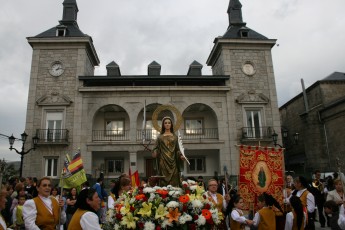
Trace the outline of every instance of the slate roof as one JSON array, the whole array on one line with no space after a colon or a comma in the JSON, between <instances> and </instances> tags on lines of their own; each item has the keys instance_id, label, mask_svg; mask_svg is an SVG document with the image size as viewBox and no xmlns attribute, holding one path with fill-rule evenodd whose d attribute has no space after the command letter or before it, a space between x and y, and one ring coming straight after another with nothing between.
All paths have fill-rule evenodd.
<instances>
[{"instance_id":1,"label":"slate roof","mask_svg":"<svg viewBox=\"0 0 345 230\"><path fill-rule=\"evenodd\" d=\"M76 22L72 22L66 23L68 22L63 22L63 24L58 25L47 30L35 36L35 37L39 38L44 37L56 37L56 33L57 27L63 25L67 27L65 37L91 37L88 35L83 33L79 28L77 23Z\"/></svg>"},{"instance_id":2,"label":"slate roof","mask_svg":"<svg viewBox=\"0 0 345 230\"><path fill-rule=\"evenodd\" d=\"M326 77L321 80L322 81L335 81L333 80L337 81L335 80L344 81L345 79L345 73L339 72L335 72Z\"/></svg>"},{"instance_id":3,"label":"slate roof","mask_svg":"<svg viewBox=\"0 0 345 230\"><path fill-rule=\"evenodd\" d=\"M243 39L243 38L240 33L240 30L247 30L248 34L248 38L247 36L246 39L260 39L264 40L268 39L268 38L257 32L245 26L230 25L228 29L222 37L223 38L234 39L238 38L239 39Z\"/></svg>"}]
</instances>

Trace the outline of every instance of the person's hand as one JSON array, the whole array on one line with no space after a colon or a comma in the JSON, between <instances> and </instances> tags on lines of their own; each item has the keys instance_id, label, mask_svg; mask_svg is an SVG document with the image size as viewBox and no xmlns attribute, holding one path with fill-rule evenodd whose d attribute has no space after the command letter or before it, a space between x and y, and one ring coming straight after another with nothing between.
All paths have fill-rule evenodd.
<instances>
[{"instance_id":1,"label":"person's hand","mask_svg":"<svg viewBox=\"0 0 345 230\"><path fill-rule=\"evenodd\" d=\"M225 194L224 198L227 203L229 202L231 198L229 194Z\"/></svg>"},{"instance_id":2,"label":"person's hand","mask_svg":"<svg viewBox=\"0 0 345 230\"><path fill-rule=\"evenodd\" d=\"M64 206L64 202L62 198L60 198L59 201L59 206L62 207Z\"/></svg>"},{"instance_id":3,"label":"person's hand","mask_svg":"<svg viewBox=\"0 0 345 230\"><path fill-rule=\"evenodd\" d=\"M253 223L253 220L246 220L246 224L250 226L253 225L254 221Z\"/></svg>"},{"instance_id":4,"label":"person's hand","mask_svg":"<svg viewBox=\"0 0 345 230\"><path fill-rule=\"evenodd\" d=\"M186 159L181 153L180 158L182 160L186 160Z\"/></svg>"}]
</instances>

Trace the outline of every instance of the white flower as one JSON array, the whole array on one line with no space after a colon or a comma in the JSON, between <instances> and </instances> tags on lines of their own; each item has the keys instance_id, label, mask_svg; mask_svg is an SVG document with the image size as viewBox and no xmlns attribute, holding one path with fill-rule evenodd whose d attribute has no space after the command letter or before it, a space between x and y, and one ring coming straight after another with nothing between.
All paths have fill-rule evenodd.
<instances>
[{"instance_id":1,"label":"white flower","mask_svg":"<svg viewBox=\"0 0 345 230\"><path fill-rule=\"evenodd\" d=\"M115 230L119 230L120 229L120 225L119 225L116 223L115 222L114 229Z\"/></svg>"},{"instance_id":2,"label":"white flower","mask_svg":"<svg viewBox=\"0 0 345 230\"><path fill-rule=\"evenodd\" d=\"M150 222L145 222L144 226L144 230L154 230L155 228L155 224L153 222L149 221Z\"/></svg>"},{"instance_id":3,"label":"white flower","mask_svg":"<svg viewBox=\"0 0 345 230\"><path fill-rule=\"evenodd\" d=\"M205 217L203 215L199 215L197 220L194 222L199 226L205 225L206 221Z\"/></svg>"},{"instance_id":4,"label":"white flower","mask_svg":"<svg viewBox=\"0 0 345 230\"><path fill-rule=\"evenodd\" d=\"M181 192L179 191L169 191L169 196L175 197L176 198L180 196L181 194Z\"/></svg>"},{"instance_id":5,"label":"white flower","mask_svg":"<svg viewBox=\"0 0 345 230\"><path fill-rule=\"evenodd\" d=\"M135 197L132 197L129 202L131 204L132 204L136 201Z\"/></svg>"},{"instance_id":6,"label":"white flower","mask_svg":"<svg viewBox=\"0 0 345 230\"><path fill-rule=\"evenodd\" d=\"M172 227L173 225L174 224L170 223L168 219L166 219L162 222L161 226L162 228L166 228L168 226Z\"/></svg>"},{"instance_id":7,"label":"white flower","mask_svg":"<svg viewBox=\"0 0 345 230\"><path fill-rule=\"evenodd\" d=\"M143 193L154 193L156 190L153 188L149 187L145 187L143 190Z\"/></svg>"},{"instance_id":8,"label":"white flower","mask_svg":"<svg viewBox=\"0 0 345 230\"><path fill-rule=\"evenodd\" d=\"M152 202L154 200L155 196L155 194L154 193L150 193L150 198L149 196L148 202Z\"/></svg>"},{"instance_id":9,"label":"white flower","mask_svg":"<svg viewBox=\"0 0 345 230\"><path fill-rule=\"evenodd\" d=\"M185 181L183 181L182 184L182 186L188 186L188 183Z\"/></svg>"},{"instance_id":10,"label":"white flower","mask_svg":"<svg viewBox=\"0 0 345 230\"><path fill-rule=\"evenodd\" d=\"M114 211L115 210L111 208L107 211L106 220L108 222L113 222Z\"/></svg>"},{"instance_id":11,"label":"white flower","mask_svg":"<svg viewBox=\"0 0 345 230\"><path fill-rule=\"evenodd\" d=\"M181 224L185 224L186 223L186 219L184 215L183 215L179 217L179 223Z\"/></svg>"},{"instance_id":12,"label":"white flower","mask_svg":"<svg viewBox=\"0 0 345 230\"><path fill-rule=\"evenodd\" d=\"M154 186L153 189L155 190L157 190L164 189L158 186Z\"/></svg>"},{"instance_id":13,"label":"white flower","mask_svg":"<svg viewBox=\"0 0 345 230\"><path fill-rule=\"evenodd\" d=\"M203 207L203 203L199 200L196 199L191 202L192 203L192 207L195 208L202 208Z\"/></svg>"},{"instance_id":14,"label":"white flower","mask_svg":"<svg viewBox=\"0 0 345 230\"><path fill-rule=\"evenodd\" d=\"M179 207L179 203L175 201L169 201L171 202L167 203L166 207L169 208L175 208Z\"/></svg>"},{"instance_id":15,"label":"white flower","mask_svg":"<svg viewBox=\"0 0 345 230\"><path fill-rule=\"evenodd\" d=\"M187 183L190 185L195 185L197 183L193 180L189 180L188 178Z\"/></svg>"},{"instance_id":16,"label":"white flower","mask_svg":"<svg viewBox=\"0 0 345 230\"><path fill-rule=\"evenodd\" d=\"M168 184L167 189L170 190L175 187L172 187L174 186L169 185Z\"/></svg>"},{"instance_id":17,"label":"white flower","mask_svg":"<svg viewBox=\"0 0 345 230\"><path fill-rule=\"evenodd\" d=\"M218 209L211 209L210 211L212 215L212 218L215 224L219 224L221 221L219 219L218 213Z\"/></svg>"},{"instance_id":18,"label":"white flower","mask_svg":"<svg viewBox=\"0 0 345 230\"><path fill-rule=\"evenodd\" d=\"M195 191L197 189L198 185L191 185L189 188L190 190Z\"/></svg>"},{"instance_id":19,"label":"white flower","mask_svg":"<svg viewBox=\"0 0 345 230\"><path fill-rule=\"evenodd\" d=\"M186 213L184 215L185 220L188 221L192 221L192 216Z\"/></svg>"}]
</instances>

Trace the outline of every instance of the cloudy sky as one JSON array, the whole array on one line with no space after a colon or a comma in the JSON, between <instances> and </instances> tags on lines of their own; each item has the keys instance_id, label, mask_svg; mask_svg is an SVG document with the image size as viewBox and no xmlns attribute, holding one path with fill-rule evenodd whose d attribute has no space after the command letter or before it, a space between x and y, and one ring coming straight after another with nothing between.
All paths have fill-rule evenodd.
<instances>
[{"instance_id":1,"label":"cloudy sky","mask_svg":"<svg viewBox=\"0 0 345 230\"><path fill-rule=\"evenodd\" d=\"M81 30L92 37L101 62L100 66L96 68L95 75L105 75L106 71L105 66L113 60L120 65L122 75L134 74L138 75L147 73L147 65L154 60L162 65L161 74L186 74L190 63L195 60L204 65L203 75L211 75L211 70L205 63L213 45L214 38L225 33L228 25L227 9L229 0L82 0L78 0L78 23ZM257 1L241 0L243 17L248 27L272 39L277 39L277 45L272 50L279 105L282 105L301 91L300 79L303 78L307 87L321 79L336 71L345 72L345 19L344 14L345 0L261 0ZM25 128L26 107L32 50L26 39L57 25L62 18L62 0L13 0L2 1L0 11L0 76L1 80L0 101L0 134L19 136ZM0 157L10 161L21 159L19 155L8 150L8 140L0 135ZM20 142L14 146L20 148Z\"/></svg>"}]
</instances>

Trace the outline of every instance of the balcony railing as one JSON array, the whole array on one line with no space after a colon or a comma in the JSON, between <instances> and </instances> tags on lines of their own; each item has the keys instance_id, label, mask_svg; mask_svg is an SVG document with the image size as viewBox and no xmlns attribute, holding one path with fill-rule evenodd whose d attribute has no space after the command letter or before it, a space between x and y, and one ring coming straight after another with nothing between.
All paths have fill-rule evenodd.
<instances>
[{"instance_id":1,"label":"balcony railing","mask_svg":"<svg viewBox=\"0 0 345 230\"><path fill-rule=\"evenodd\" d=\"M93 130L92 133L92 140L95 141L125 141L129 140L129 130Z\"/></svg>"},{"instance_id":2,"label":"balcony railing","mask_svg":"<svg viewBox=\"0 0 345 230\"><path fill-rule=\"evenodd\" d=\"M243 127L242 130L242 139L261 139L272 138L272 132L273 134L272 127Z\"/></svg>"},{"instance_id":3,"label":"balcony railing","mask_svg":"<svg viewBox=\"0 0 345 230\"><path fill-rule=\"evenodd\" d=\"M53 144L64 144L68 143L69 134L69 130L65 129L37 129L36 132L37 137L38 135L39 140L38 144L42 144L46 143Z\"/></svg>"},{"instance_id":4,"label":"balcony railing","mask_svg":"<svg viewBox=\"0 0 345 230\"><path fill-rule=\"evenodd\" d=\"M204 129L185 129L181 130L181 136L183 140L191 140L210 139L218 139L218 128L206 128ZM145 140L155 140L159 134L157 131L153 130L145 130L144 134L141 130L137 130L137 140L141 140L143 139L143 135L145 136Z\"/></svg>"}]
</instances>

